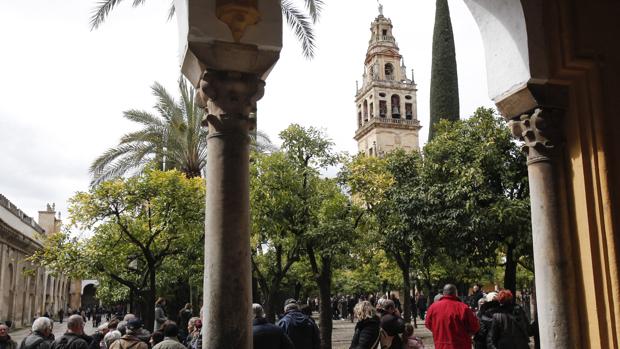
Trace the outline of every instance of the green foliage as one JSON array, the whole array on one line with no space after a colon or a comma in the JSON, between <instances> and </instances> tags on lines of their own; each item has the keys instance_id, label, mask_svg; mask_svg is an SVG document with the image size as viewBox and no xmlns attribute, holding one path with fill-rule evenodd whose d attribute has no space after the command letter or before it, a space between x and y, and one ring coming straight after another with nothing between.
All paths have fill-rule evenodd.
<instances>
[{"instance_id":1,"label":"green foliage","mask_svg":"<svg viewBox=\"0 0 620 349\"><path fill-rule=\"evenodd\" d=\"M104 181L120 177L129 174L140 174L155 164L158 169L163 170L177 169L189 177L200 177L206 168L207 154L207 128L201 125L205 116L204 109L197 105L194 97L196 92L192 86L188 84L182 76L179 80L179 97L178 101L160 84L155 82L151 89L157 101L155 105L156 115L146 111L132 109L122 113L125 118L142 126L138 131L131 132L124 135L117 146L109 149L101 155L91 164L90 171L93 177L91 184L96 185ZM269 139L264 133L258 131L252 142L253 149L261 152L270 151L274 148Z\"/></svg>"},{"instance_id":2,"label":"green foliage","mask_svg":"<svg viewBox=\"0 0 620 349\"><path fill-rule=\"evenodd\" d=\"M78 192L69 200L70 228L92 231L92 235L84 239L70 238L68 233L55 234L48 237L44 244L44 249L33 256L36 261L59 272L99 279L98 295L105 301L114 302L128 298L131 292L139 300L151 304L158 287L190 278L195 268L185 266L201 264L204 214L204 200L205 190L203 180L199 178L189 179L177 171L167 171L147 170L142 176L104 182L86 192Z\"/></svg>"},{"instance_id":3,"label":"green foliage","mask_svg":"<svg viewBox=\"0 0 620 349\"><path fill-rule=\"evenodd\" d=\"M527 264L531 256L531 229L527 170L524 157L501 118L497 117L491 109L479 108L470 119L455 122L441 121L437 127L437 136L425 146L425 175L428 188L430 221L448 257L471 267L485 263L494 264L498 253L508 259L507 268L516 267L516 262ZM510 276L509 287L514 284L514 276Z\"/></svg>"},{"instance_id":4,"label":"green foliage","mask_svg":"<svg viewBox=\"0 0 620 349\"><path fill-rule=\"evenodd\" d=\"M204 117L204 110L197 105L194 100L195 91L192 87L188 86L184 78L179 78L179 85L180 98L178 103L162 85L156 82L152 87L152 91L157 100L155 107L158 116L146 111L132 109L124 112L123 116L127 119L142 125L141 129L124 135L117 146L109 149L96 159L90 167L93 185L131 173L141 173L149 167L154 161L159 169L176 169L184 173L189 177L200 177L206 165L207 129L202 127L201 123Z\"/></svg>"},{"instance_id":5,"label":"green foliage","mask_svg":"<svg viewBox=\"0 0 620 349\"><path fill-rule=\"evenodd\" d=\"M433 139L437 133L436 126L439 121L443 119L450 120L459 120L459 104L458 81L456 58L453 34L448 3L447 0L437 0L433 38L431 75L430 98L430 113L429 140Z\"/></svg>"}]
</instances>

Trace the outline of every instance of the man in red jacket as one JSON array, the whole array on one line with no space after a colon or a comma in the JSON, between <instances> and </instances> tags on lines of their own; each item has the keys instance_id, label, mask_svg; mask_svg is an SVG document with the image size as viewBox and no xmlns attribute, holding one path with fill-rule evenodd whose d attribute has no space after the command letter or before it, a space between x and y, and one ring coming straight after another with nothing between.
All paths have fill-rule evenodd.
<instances>
[{"instance_id":1,"label":"man in red jacket","mask_svg":"<svg viewBox=\"0 0 620 349\"><path fill-rule=\"evenodd\" d=\"M425 326L432 332L434 341L435 348L440 349L471 349L472 345L471 337L478 331L480 326L477 318L471 309L457 298L457 287L451 284L446 284L443 289L443 297L438 301L433 303L428 310L425 321Z\"/></svg>"}]
</instances>

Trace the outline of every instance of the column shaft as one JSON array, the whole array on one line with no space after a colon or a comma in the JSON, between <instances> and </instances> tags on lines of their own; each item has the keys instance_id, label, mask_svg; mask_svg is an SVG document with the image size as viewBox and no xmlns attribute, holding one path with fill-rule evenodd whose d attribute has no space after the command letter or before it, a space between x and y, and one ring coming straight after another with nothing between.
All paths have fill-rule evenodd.
<instances>
[{"instance_id":1,"label":"column shaft","mask_svg":"<svg viewBox=\"0 0 620 349\"><path fill-rule=\"evenodd\" d=\"M528 167L528 173L530 190L531 212L533 241L537 306L541 348L570 348L569 315L566 308L569 302L565 285L566 265L562 250L562 231L559 213L559 203L556 186L557 185L552 162L548 161L531 163Z\"/></svg>"},{"instance_id":2,"label":"column shaft","mask_svg":"<svg viewBox=\"0 0 620 349\"><path fill-rule=\"evenodd\" d=\"M249 214L249 130L255 126L249 115L256 105L256 100L262 96L264 83L256 75L216 71L207 71L203 76L199 93L204 101L209 100L209 114L206 121L209 128L207 147L205 250L204 289L204 316L203 349L248 349L252 348L251 303L250 221Z\"/></svg>"},{"instance_id":3,"label":"column shaft","mask_svg":"<svg viewBox=\"0 0 620 349\"><path fill-rule=\"evenodd\" d=\"M251 282L249 212L249 151L248 128L241 125L247 120L230 119L223 122L228 123L239 123L237 127L222 130L219 117L209 121L209 132L207 150L207 174L205 253L204 302L206 335L203 339L203 348L251 348L252 339L251 326Z\"/></svg>"}]
</instances>

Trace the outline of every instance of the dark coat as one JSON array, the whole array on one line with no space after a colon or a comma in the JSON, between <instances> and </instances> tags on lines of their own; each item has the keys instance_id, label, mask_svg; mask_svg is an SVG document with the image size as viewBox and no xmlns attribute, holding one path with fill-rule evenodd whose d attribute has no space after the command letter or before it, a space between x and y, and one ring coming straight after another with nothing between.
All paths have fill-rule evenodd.
<instances>
[{"instance_id":1,"label":"dark coat","mask_svg":"<svg viewBox=\"0 0 620 349\"><path fill-rule=\"evenodd\" d=\"M511 304L506 306L502 305L497 313L493 314L491 327L487 336L487 349L529 349L529 341L528 324L526 316L523 310L520 306Z\"/></svg>"},{"instance_id":2,"label":"dark coat","mask_svg":"<svg viewBox=\"0 0 620 349\"><path fill-rule=\"evenodd\" d=\"M292 342L280 327L270 323L265 318L258 318L253 320L253 348L256 349L296 349L295 348Z\"/></svg>"},{"instance_id":3,"label":"dark coat","mask_svg":"<svg viewBox=\"0 0 620 349\"><path fill-rule=\"evenodd\" d=\"M320 344L319 329L313 320L296 309L288 312L277 322L277 326L283 329L283 330L292 341L296 349L320 349Z\"/></svg>"},{"instance_id":4,"label":"dark coat","mask_svg":"<svg viewBox=\"0 0 620 349\"><path fill-rule=\"evenodd\" d=\"M17 345L15 341L14 342L8 334L5 339L0 339L0 348L5 349L17 349Z\"/></svg>"},{"instance_id":5,"label":"dark coat","mask_svg":"<svg viewBox=\"0 0 620 349\"><path fill-rule=\"evenodd\" d=\"M89 344L83 337L76 334L67 332L59 338L55 340L52 345L52 349L88 349Z\"/></svg>"},{"instance_id":6,"label":"dark coat","mask_svg":"<svg viewBox=\"0 0 620 349\"><path fill-rule=\"evenodd\" d=\"M45 337L37 331L35 331L23 339L20 345L19 349L50 349L53 343L53 337Z\"/></svg>"},{"instance_id":7,"label":"dark coat","mask_svg":"<svg viewBox=\"0 0 620 349\"><path fill-rule=\"evenodd\" d=\"M104 337L104 336L105 335L98 331L97 331L90 337L92 337L92 341L89 345L89 349L98 349L100 348L100 344Z\"/></svg>"},{"instance_id":8,"label":"dark coat","mask_svg":"<svg viewBox=\"0 0 620 349\"><path fill-rule=\"evenodd\" d=\"M385 313L381 318L380 325L387 335L393 336L392 344L389 348L402 348L402 341L400 336L404 331L405 325L405 321L401 317L394 315L390 313Z\"/></svg>"},{"instance_id":9,"label":"dark coat","mask_svg":"<svg viewBox=\"0 0 620 349\"><path fill-rule=\"evenodd\" d=\"M375 344L379 338L380 320L376 317L372 317L374 318L365 319L361 321L357 322L351 344L350 349L372 349Z\"/></svg>"},{"instance_id":10,"label":"dark coat","mask_svg":"<svg viewBox=\"0 0 620 349\"><path fill-rule=\"evenodd\" d=\"M475 349L487 349L487 335L492 325L493 315L500 311L499 306L500 306L498 301L491 301L483 304L480 308L477 314L480 324L480 328L478 332L474 337L474 345Z\"/></svg>"}]
</instances>

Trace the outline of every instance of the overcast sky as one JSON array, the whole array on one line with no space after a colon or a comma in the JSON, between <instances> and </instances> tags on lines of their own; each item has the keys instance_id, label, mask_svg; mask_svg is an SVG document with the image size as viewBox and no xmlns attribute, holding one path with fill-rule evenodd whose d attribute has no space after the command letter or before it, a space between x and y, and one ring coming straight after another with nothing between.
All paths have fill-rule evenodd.
<instances>
[{"instance_id":1,"label":"overcast sky","mask_svg":"<svg viewBox=\"0 0 620 349\"><path fill-rule=\"evenodd\" d=\"M136 127L122 118L122 111L132 108L150 110L155 102L149 90L154 81L159 81L175 95L179 70L176 20L166 21L169 0L150 0L142 7L132 8L127 0L118 7L98 30L90 31L87 22L96 0L1 0L0 5L0 192L26 213L36 218L37 211L45 208L45 204L54 202L66 218L67 199L77 191L87 190L89 181L88 168L94 158L117 143L122 135ZM355 81L362 79L363 64L370 34L370 24L378 13L376 0L327 0L327 5L315 29L318 46L316 58L310 61L303 58L299 44L288 28L284 27L284 45L279 62L267 80L265 95L258 105L258 124L278 145L277 133L292 123L322 127L335 142L337 150L355 152L356 144L352 138L357 125L354 101ZM432 36L435 0L383 0L384 15L392 19L394 34L409 72L413 67L418 88L418 113L422 126L420 138L423 146L427 139ZM467 117L479 106L494 106L487 95L486 76L481 38L472 17L461 0L449 0L456 44L461 110L461 117Z\"/></svg>"}]
</instances>

